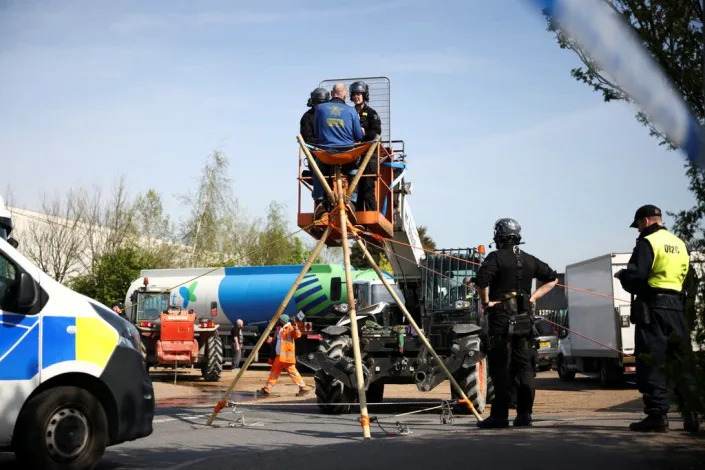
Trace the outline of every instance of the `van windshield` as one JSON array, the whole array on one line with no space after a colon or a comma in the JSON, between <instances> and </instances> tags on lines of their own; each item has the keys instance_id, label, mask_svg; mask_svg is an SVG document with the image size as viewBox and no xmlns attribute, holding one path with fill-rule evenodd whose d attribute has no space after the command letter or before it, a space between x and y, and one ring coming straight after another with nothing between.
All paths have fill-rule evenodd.
<instances>
[{"instance_id":1,"label":"van windshield","mask_svg":"<svg viewBox=\"0 0 705 470\"><path fill-rule=\"evenodd\" d=\"M140 293L138 299L137 320L154 320L159 319L161 313L168 309L170 294L168 293Z\"/></svg>"}]
</instances>

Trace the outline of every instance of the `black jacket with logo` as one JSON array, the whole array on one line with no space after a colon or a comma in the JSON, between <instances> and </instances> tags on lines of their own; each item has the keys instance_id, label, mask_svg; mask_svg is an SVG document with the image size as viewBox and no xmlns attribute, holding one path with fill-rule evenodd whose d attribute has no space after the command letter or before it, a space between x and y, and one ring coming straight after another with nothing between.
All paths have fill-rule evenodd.
<instances>
[{"instance_id":1,"label":"black jacket with logo","mask_svg":"<svg viewBox=\"0 0 705 470\"><path fill-rule=\"evenodd\" d=\"M382 130L381 127L381 120L377 112L366 104L359 110L357 110L360 120L361 127L364 129L363 141L365 142L374 140L377 136L381 135Z\"/></svg>"}]
</instances>

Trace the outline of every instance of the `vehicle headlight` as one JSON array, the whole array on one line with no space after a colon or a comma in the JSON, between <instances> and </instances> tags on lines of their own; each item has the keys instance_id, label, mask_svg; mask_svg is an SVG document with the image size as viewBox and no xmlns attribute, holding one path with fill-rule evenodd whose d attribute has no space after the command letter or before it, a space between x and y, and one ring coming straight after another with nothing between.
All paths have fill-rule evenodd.
<instances>
[{"instance_id":1,"label":"vehicle headlight","mask_svg":"<svg viewBox=\"0 0 705 470\"><path fill-rule=\"evenodd\" d=\"M454 308L457 309L467 309L471 307L471 303L468 301L461 300L457 300L456 302L455 300Z\"/></svg>"},{"instance_id":2,"label":"vehicle headlight","mask_svg":"<svg viewBox=\"0 0 705 470\"><path fill-rule=\"evenodd\" d=\"M349 310L349 304L345 303L341 303L336 305L332 308L337 312L342 313L347 313Z\"/></svg>"},{"instance_id":3,"label":"vehicle headlight","mask_svg":"<svg viewBox=\"0 0 705 470\"><path fill-rule=\"evenodd\" d=\"M139 332L133 324L117 315L113 311L108 309L100 304L91 302L91 305L99 316L114 328L118 332L119 338L118 346L120 345L134 349L139 352L141 352L141 341Z\"/></svg>"}]
</instances>

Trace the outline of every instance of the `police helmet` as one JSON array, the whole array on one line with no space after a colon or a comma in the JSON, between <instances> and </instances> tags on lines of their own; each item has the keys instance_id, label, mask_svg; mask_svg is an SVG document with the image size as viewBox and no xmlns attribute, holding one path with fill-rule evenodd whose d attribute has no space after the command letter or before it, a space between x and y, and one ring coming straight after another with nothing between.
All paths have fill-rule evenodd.
<instances>
[{"instance_id":1,"label":"police helmet","mask_svg":"<svg viewBox=\"0 0 705 470\"><path fill-rule=\"evenodd\" d=\"M515 244L519 243L521 239L521 227L517 221L510 218L503 218L496 221L494 227L494 235L493 239L495 243L504 242L511 242Z\"/></svg>"},{"instance_id":2,"label":"police helmet","mask_svg":"<svg viewBox=\"0 0 705 470\"><path fill-rule=\"evenodd\" d=\"M352 83L349 88L349 93L351 97L355 93L362 93L364 102L369 102L369 88L367 84L363 81L357 81Z\"/></svg>"},{"instance_id":3,"label":"police helmet","mask_svg":"<svg viewBox=\"0 0 705 470\"><path fill-rule=\"evenodd\" d=\"M320 87L315 89L311 92L310 97L307 102L307 106L312 107L322 103L330 101L330 91Z\"/></svg>"}]
</instances>

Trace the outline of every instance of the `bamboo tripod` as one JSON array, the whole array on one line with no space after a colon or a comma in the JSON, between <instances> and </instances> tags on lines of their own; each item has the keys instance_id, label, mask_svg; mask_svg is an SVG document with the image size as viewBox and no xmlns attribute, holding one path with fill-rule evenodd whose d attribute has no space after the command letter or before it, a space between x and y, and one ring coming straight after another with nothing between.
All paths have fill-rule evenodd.
<instances>
[{"instance_id":1,"label":"bamboo tripod","mask_svg":"<svg viewBox=\"0 0 705 470\"><path fill-rule=\"evenodd\" d=\"M299 134L297 139L316 177L320 181L329 200L335 209L329 214L329 222L314 249L285 297L243 365L234 378L221 399L216 405L207 423L211 425L220 411L226 406L228 397L244 373L249 367L281 316L303 279L325 244L333 228L330 215L337 211L340 231L343 251L350 323L354 357L356 385L360 408L360 422L365 440L371 439L370 426L362 365L358 327L353 292L353 286L350 259L350 249L348 245L348 229L354 229L347 217L345 203L352 196L362 174L379 144L379 139L373 142L362 160L357 173L345 193L340 166L336 164L332 190L302 138ZM367 259L390 294L401 308L403 313L418 335L461 397L457 402L466 404L478 420L482 419L460 386L432 347L420 328L397 295L383 276L382 272L362 241L356 236L357 242Z\"/></svg>"}]
</instances>

